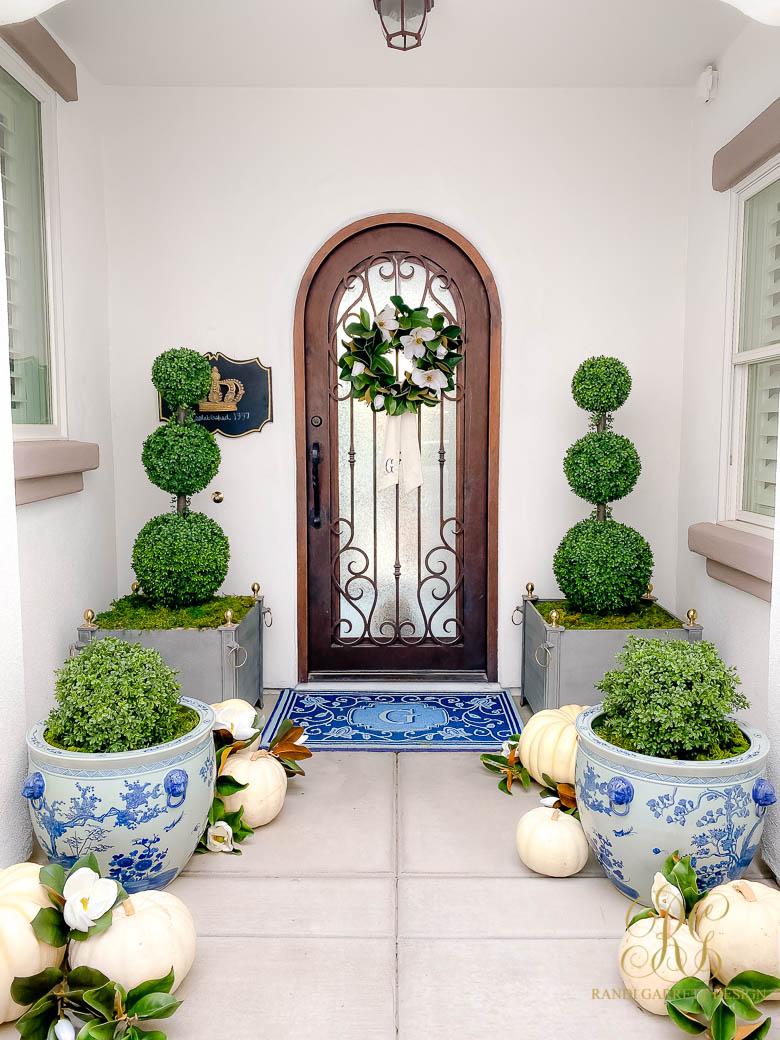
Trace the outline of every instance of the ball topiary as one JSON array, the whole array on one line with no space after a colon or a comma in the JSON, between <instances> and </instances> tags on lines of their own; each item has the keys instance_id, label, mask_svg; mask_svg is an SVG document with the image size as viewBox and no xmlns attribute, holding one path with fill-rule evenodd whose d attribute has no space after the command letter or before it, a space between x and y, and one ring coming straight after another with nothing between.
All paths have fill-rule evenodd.
<instances>
[{"instance_id":1,"label":"ball topiary","mask_svg":"<svg viewBox=\"0 0 780 1040\"><path fill-rule=\"evenodd\" d=\"M589 432L571 446L564 460L564 470L572 490L580 497L593 504L610 502L622 498L632 491L641 472L641 462L633 443L627 438L609 431Z\"/></svg>"},{"instance_id":2,"label":"ball topiary","mask_svg":"<svg viewBox=\"0 0 780 1040\"><path fill-rule=\"evenodd\" d=\"M603 415L615 411L623 405L629 395L632 383L630 374L624 363L615 357L598 356L585 359L578 368L572 380L572 394L578 406L595 415Z\"/></svg>"},{"instance_id":3,"label":"ball topiary","mask_svg":"<svg viewBox=\"0 0 780 1040\"><path fill-rule=\"evenodd\" d=\"M178 607L205 601L215 594L225 578L230 554L228 540L220 526L205 514L188 511L184 513L161 514L151 519L138 534L133 548L132 563L143 593L154 602L171 607Z\"/></svg>"},{"instance_id":4,"label":"ball topiary","mask_svg":"<svg viewBox=\"0 0 780 1040\"><path fill-rule=\"evenodd\" d=\"M594 613L605 612L618 612L639 600L646 590L653 571L653 556L649 544L637 531L610 518L601 520L593 516L580 521L569 530L562 540L554 557L553 568L559 586L570 603L580 610Z\"/></svg>"},{"instance_id":5,"label":"ball topiary","mask_svg":"<svg viewBox=\"0 0 780 1040\"><path fill-rule=\"evenodd\" d=\"M189 407L208 395L211 382L211 365L205 357L193 350L186 348L174 348L164 352L157 357L152 368L152 382L164 400L174 409L181 407Z\"/></svg>"},{"instance_id":6,"label":"ball topiary","mask_svg":"<svg viewBox=\"0 0 780 1040\"><path fill-rule=\"evenodd\" d=\"M149 479L161 489L172 494L182 494L189 496L203 490L216 475L220 462L220 450L213 435L203 427L192 421L181 423L171 420L158 427L145 441L142 452L142 461Z\"/></svg>"},{"instance_id":7,"label":"ball topiary","mask_svg":"<svg viewBox=\"0 0 780 1040\"><path fill-rule=\"evenodd\" d=\"M48 716L46 737L61 746L87 752L112 753L148 747L173 739L179 720L178 701L180 689L175 672L166 666L158 651L107 637L93 641L57 671L56 692L57 707Z\"/></svg>"}]
</instances>

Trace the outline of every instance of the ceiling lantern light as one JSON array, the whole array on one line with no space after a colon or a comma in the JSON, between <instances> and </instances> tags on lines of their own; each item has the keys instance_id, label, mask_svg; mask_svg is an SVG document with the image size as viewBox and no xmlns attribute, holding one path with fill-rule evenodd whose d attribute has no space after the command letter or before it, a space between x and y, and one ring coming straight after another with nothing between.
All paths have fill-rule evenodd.
<instances>
[{"instance_id":1,"label":"ceiling lantern light","mask_svg":"<svg viewBox=\"0 0 780 1040\"><path fill-rule=\"evenodd\" d=\"M738 9L751 18L769 25L780 26L780 0L727 0L725 1Z\"/></svg>"},{"instance_id":2,"label":"ceiling lantern light","mask_svg":"<svg viewBox=\"0 0 780 1040\"><path fill-rule=\"evenodd\" d=\"M421 45L426 26L428 14L434 6L434 0L374 0L374 7L379 15L382 29L389 48L404 51L415 49Z\"/></svg>"}]
</instances>

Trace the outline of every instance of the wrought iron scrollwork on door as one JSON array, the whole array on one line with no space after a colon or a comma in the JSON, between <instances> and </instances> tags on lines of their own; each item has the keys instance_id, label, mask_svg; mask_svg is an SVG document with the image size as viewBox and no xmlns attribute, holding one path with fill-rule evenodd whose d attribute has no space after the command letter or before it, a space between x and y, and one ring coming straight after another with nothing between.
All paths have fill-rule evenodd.
<instances>
[{"instance_id":1,"label":"wrought iron scrollwork on door","mask_svg":"<svg viewBox=\"0 0 780 1040\"><path fill-rule=\"evenodd\" d=\"M464 398L468 376L468 338L463 301L456 283L444 269L428 258L403 251L392 251L368 257L345 273L332 300L329 318L329 391L332 403L332 426L337 433L330 450L333 519L331 525L332 641L339 645L450 645L462 643L464 626L463 595ZM358 320L361 306L376 316L393 295L401 295L413 307L427 306L431 315L440 312L464 330L464 363L458 368L456 386L434 409L422 408L416 420L424 470L424 486L405 496L397 489L378 492L376 485L377 456L381 450L386 418L350 397L350 388L339 380L338 357L344 346L346 324ZM402 353L395 364L404 365Z\"/></svg>"}]
</instances>

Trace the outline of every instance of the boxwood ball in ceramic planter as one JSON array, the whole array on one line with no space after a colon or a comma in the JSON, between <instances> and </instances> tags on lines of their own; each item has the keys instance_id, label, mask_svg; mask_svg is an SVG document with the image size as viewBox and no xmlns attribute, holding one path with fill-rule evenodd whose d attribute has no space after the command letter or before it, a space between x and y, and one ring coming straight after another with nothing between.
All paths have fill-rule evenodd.
<instances>
[{"instance_id":1,"label":"boxwood ball in ceramic planter","mask_svg":"<svg viewBox=\"0 0 780 1040\"><path fill-rule=\"evenodd\" d=\"M21 792L28 799L35 837L50 860L69 867L81 856L94 852L103 875L118 879L129 893L165 887L178 875L193 853L206 822L213 795L215 767L212 727L215 716L212 707L185 696L180 703L198 713L198 723L188 733L168 742L137 750L111 753L89 753L56 748L45 739L47 719L34 725L28 734L29 772Z\"/></svg>"},{"instance_id":2,"label":"boxwood ball in ceramic planter","mask_svg":"<svg viewBox=\"0 0 780 1040\"><path fill-rule=\"evenodd\" d=\"M767 808L775 802L775 794L765 775L769 744L764 734L740 721L739 725L750 746L739 756L705 761L666 759L624 750L599 737L592 727L604 715L601 704L587 708L577 718L578 747L576 767L576 795L581 821L590 844L610 880L626 896L648 906L653 877L669 854L679 850L681 856L690 855L702 890L740 877L752 861L760 840Z\"/></svg>"}]
</instances>

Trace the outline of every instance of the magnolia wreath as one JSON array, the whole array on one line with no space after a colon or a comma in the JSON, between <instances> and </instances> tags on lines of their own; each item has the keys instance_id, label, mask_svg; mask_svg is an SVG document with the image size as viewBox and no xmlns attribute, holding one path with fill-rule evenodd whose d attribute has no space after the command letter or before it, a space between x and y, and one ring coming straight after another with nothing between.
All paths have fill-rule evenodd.
<instances>
[{"instance_id":1,"label":"magnolia wreath","mask_svg":"<svg viewBox=\"0 0 780 1040\"><path fill-rule=\"evenodd\" d=\"M453 390L455 369L463 361L461 327L449 324L441 312L429 318L427 307L411 308L398 296L392 296L391 301L373 321L366 309L360 308L360 320L346 325L345 332L351 339L341 341L345 349L339 360L340 378L351 384L351 397L364 401L375 413L384 410L391 416L399 416L406 412L417 413L421 405L432 407L440 402L440 392ZM412 367L399 379L391 352L400 350Z\"/></svg>"}]
</instances>

